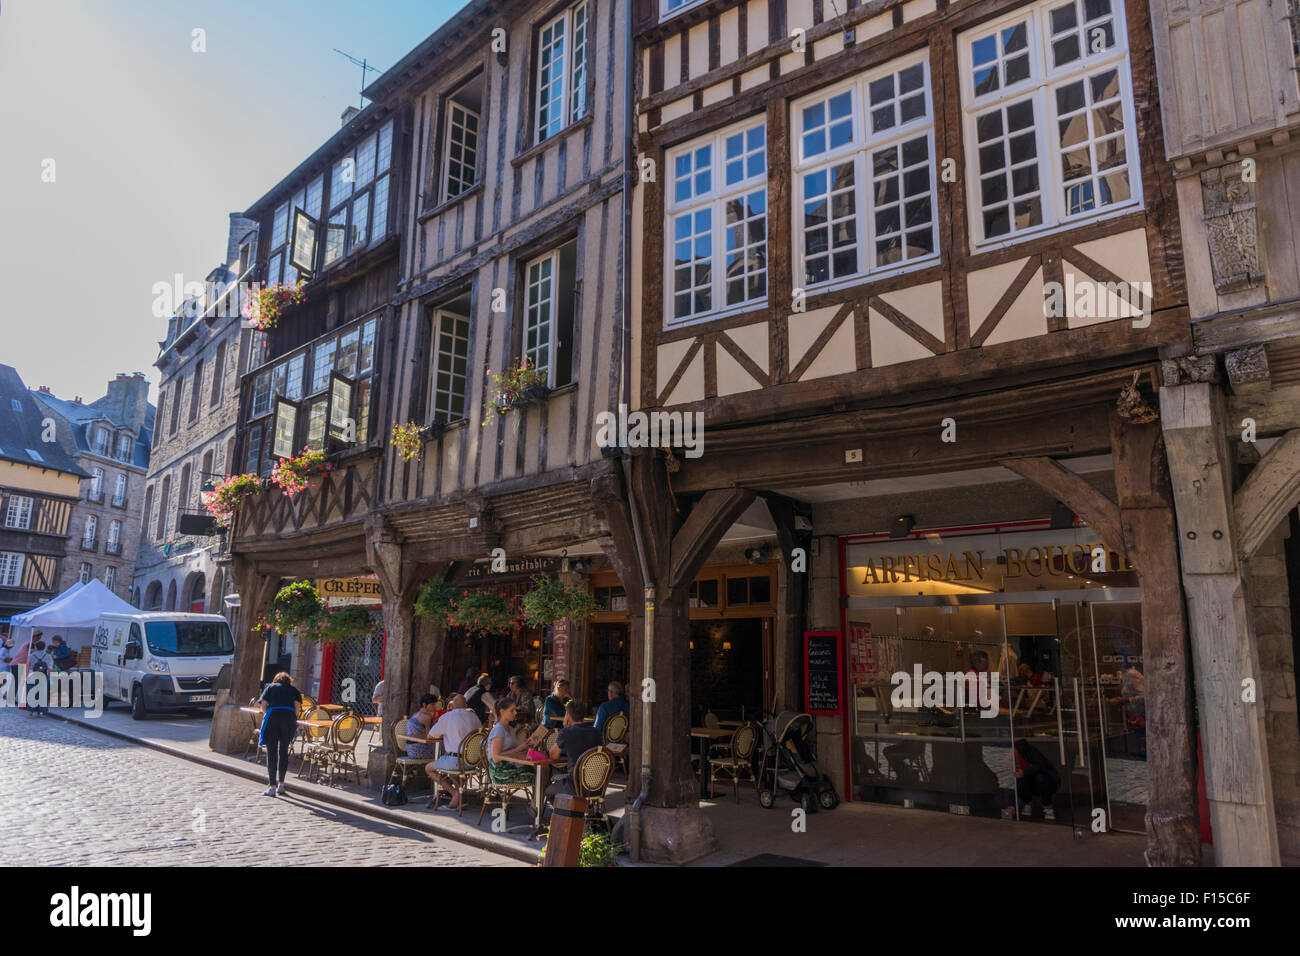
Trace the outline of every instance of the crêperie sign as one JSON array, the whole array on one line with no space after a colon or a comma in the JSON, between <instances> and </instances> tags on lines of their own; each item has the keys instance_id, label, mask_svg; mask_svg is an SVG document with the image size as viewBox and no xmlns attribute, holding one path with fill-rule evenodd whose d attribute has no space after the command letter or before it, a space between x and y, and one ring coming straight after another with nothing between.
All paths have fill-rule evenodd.
<instances>
[{"instance_id":1,"label":"cr\u00eaperie sign","mask_svg":"<svg viewBox=\"0 0 1300 956\"><path fill-rule=\"evenodd\" d=\"M840 633L836 631L805 632L804 652L805 690L806 713L836 715L841 713L840 693L841 677Z\"/></svg>"}]
</instances>

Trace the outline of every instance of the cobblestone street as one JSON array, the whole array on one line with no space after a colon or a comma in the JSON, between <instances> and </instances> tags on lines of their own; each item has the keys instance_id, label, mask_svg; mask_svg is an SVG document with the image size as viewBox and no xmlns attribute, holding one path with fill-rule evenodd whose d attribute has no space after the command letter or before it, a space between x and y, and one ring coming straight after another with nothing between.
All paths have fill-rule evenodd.
<instances>
[{"instance_id":1,"label":"cobblestone street","mask_svg":"<svg viewBox=\"0 0 1300 956\"><path fill-rule=\"evenodd\" d=\"M292 795L274 798L263 795L264 786L47 717L35 718L20 710L0 709L0 865L32 864L69 866L218 865L242 866L523 865L509 858L351 812L323 802Z\"/></svg>"}]
</instances>

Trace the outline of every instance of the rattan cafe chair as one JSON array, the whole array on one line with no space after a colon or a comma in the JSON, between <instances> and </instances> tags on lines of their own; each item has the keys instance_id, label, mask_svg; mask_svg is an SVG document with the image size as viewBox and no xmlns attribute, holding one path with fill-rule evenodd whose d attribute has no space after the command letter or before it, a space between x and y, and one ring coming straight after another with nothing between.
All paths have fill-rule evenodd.
<instances>
[{"instance_id":1,"label":"rattan cafe chair","mask_svg":"<svg viewBox=\"0 0 1300 956\"><path fill-rule=\"evenodd\" d=\"M483 817L495 798L503 810L503 818L507 820L513 794L520 791L524 792L527 801L525 806L532 802L534 785L532 781L525 782L499 783L492 781L490 773L487 768L491 753L485 743L483 751L482 765L484 769L482 780L483 803L476 825L481 825Z\"/></svg>"},{"instance_id":2,"label":"rattan cafe chair","mask_svg":"<svg viewBox=\"0 0 1300 956\"><path fill-rule=\"evenodd\" d=\"M306 772L309 780L313 779L318 768L324 764L325 757L318 756L320 751L330 745L333 728L333 723L329 712L318 706L310 711L303 710L303 720L331 721L330 727L300 727L300 737L302 744L298 777L302 777Z\"/></svg>"},{"instance_id":3,"label":"rattan cafe chair","mask_svg":"<svg viewBox=\"0 0 1300 956\"><path fill-rule=\"evenodd\" d=\"M336 771L345 775L349 771L353 773L357 784L360 785L359 769L355 757L356 746L366 728L365 724L360 716L352 712L344 712L335 719L330 731L329 743L320 749L319 759L328 767L330 785L333 784Z\"/></svg>"},{"instance_id":4,"label":"rattan cafe chair","mask_svg":"<svg viewBox=\"0 0 1300 956\"><path fill-rule=\"evenodd\" d=\"M577 761L571 775L575 795L584 799L587 805L586 820L600 820L608 833L610 826L605 806L605 794L613 769L613 756L602 746L587 751Z\"/></svg>"},{"instance_id":5,"label":"rattan cafe chair","mask_svg":"<svg viewBox=\"0 0 1300 956\"><path fill-rule=\"evenodd\" d=\"M406 741L402 738L408 721L408 717L399 717L390 724L390 744L396 759L387 783L397 782L404 787L409 777L419 776L430 759L426 757L416 758L407 755Z\"/></svg>"},{"instance_id":6,"label":"rattan cafe chair","mask_svg":"<svg viewBox=\"0 0 1300 956\"><path fill-rule=\"evenodd\" d=\"M603 729L603 745L616 744L626 745L630 724L628 713L619 711L612 714L605 722ZM613 757L615 763L622 761L625 774L628 770L626 751Z\"/></svg>"},{"instance_id":7,"label":"rattan cafe chair","mask_svg":"<svg viewBox=\"0 0 1300 956\"><path fill-rule=\"evenodd\" d=\"M733 792L738 803L738 784L740 776L744 773L754 785L757 792L758 782L753 772L752 759L759 739L758 730L751 721L742 724L733 732L728 753L710 757L710 793L713 794L715 781L724 775L733 781Z\"/></svg>"},{"instance_id":8,"label":"rattan cafe chair","mask_svg":"<svg viewBox=\"0 0 1300 956\"><path fill-rule=\"evenodd\" d=\"M457 810L458 816L462 816L466 797L473 786L482 791L486 771L486 750L488 731L481 728L472 732L462 740L458 757L458 768L454 770L436 770L433 785L433 794L428 805L435 807L439 791L438 776L455 777L460 787L460 800Z\"/></svg>"},{"instance_id":9,"label":"rattan cafe chair","mask_svg":"<svg viewBox=\"0 0 1300 956\"><path fill-rule=\"evenodd\" d=\"M251 732L244 754L245 759L250 751L255 753L255 762L260 762L265 750L261 742L261 727L263 715L259 713L250 715L252 723ZM256 708L260 705L260 699L254 698L249 701L249 707Z\"/></svg>"}]
</instances>

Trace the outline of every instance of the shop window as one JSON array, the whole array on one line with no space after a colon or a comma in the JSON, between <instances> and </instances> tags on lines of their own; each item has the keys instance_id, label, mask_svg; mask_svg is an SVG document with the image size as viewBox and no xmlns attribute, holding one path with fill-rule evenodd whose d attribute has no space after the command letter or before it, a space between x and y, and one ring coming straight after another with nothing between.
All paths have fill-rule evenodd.
<instances>
[{"instance_id":1,"label":"shop window","mask_svg":"<svg viewBox=\"0 0 1300 956\"><path fill-rule=\"evenodd\" d=\"M627 599L625 589L620 586L611 586L609 587L595 587L594 592L594 598L600 611L611 612L625 612L627 608Z\"/></svg>"},{"instance_id":2,"label":"shop window","mask_svg":"<svg viewBox=\"0 0 1300 956\"><path fill-rule=\"evenodd\" d=\"M771 604L771 578L767 574L758 576L738 577L727 576L727 607Z\"/></svg>"}]
</instances>

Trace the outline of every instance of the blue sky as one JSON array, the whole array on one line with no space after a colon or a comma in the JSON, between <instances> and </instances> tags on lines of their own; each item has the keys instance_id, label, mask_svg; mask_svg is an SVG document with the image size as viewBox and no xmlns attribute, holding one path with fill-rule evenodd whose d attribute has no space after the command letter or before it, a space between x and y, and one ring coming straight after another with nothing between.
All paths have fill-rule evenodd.
<instances>
[{"instance_id":1,"label":"blue sky","mask_svg":"<svg viewBox=\"0 0 1300 956\"><path fill-rule=\"evenodd\" d=\"M151 315L152 286L179 273L198 282L224 257L228 213L246 208L338 129L343 108L358 103L361 70L331 50L336 47L386 70L455 13L462 0L0 0L0 352L0 362L15 366L29 386L48 385L61 397L97 398L116 372L144 371L156 385L157 341L165 334L165 321ZM194 29L206 31L206 53L192 51ZM41 182L44 160L54 159L55 182Z\"/></svg>"}]
</instances>

